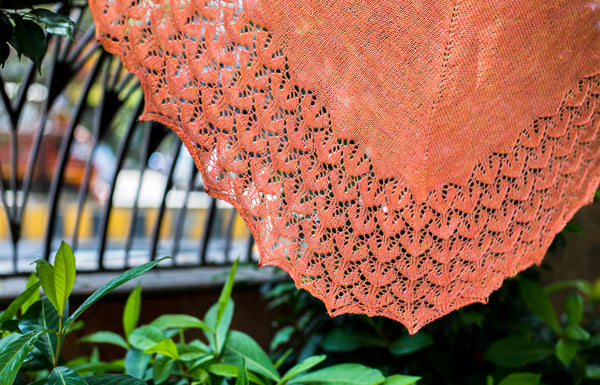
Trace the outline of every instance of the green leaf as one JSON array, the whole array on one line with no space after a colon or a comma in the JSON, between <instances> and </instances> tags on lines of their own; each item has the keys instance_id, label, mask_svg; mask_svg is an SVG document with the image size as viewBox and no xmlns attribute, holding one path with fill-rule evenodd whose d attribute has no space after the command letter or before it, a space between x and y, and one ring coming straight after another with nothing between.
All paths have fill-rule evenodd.
<instances>
[{"instance_id":1,"label":"green leaf","mask_svg":"<svg viewBox=\"0 0 600 385\"><path fill-rule=\"evenodd\" d=\"M229 330L235 307L233 300L229 300L226 307L221 321L217 323L217 312L218 308L217 304L213 305L206 313L204 321L209 328L214 331L214 334L205 330L204 333L211 347L218 355L222 352Z\"/></svg>"},{"instance_id":2,"label":"green leaf","mask_svg":"<svg viewBox=\"0 0 600 385\"><path fill-rule=\"evenodd\" d=\"M37 283L30 287L22 293L14 300L11 303L3 313L0 318L0 322L3 322L12 319L16 314L21 307L28 301L35 296L36 292L39 297L39 292L40 282L35 282Z\"/></svg>"},{"instance_id":3,"label":"green leaf","mask_svg":"<svg viewBox=\"0 0 600 385\"><path fill-rule=\"evenodd\" d=\"M280 345L289 342L290 338L296 329L294 327L290 325L291 326L286 326L276 332L276 333L271 341L270 346L271 351L273 351Z\"/></svg>"},{"instance_id":4,"label":"green leaf","mask_svg":"<svg viewBox=\"0 0 600 385\"><path fill-rule=\"evenodd\" d=\"M565 226L562 231L566 234L572 234L581 235L584 233L583 232L582 228L578 225L572 222L568 222Z\"/></svg>"},{"instance_id":5,"label":"green leaf","mask_svg":"<svg viewBox=\"0 0 600 385\"><path fill-rule=\"evenodd\" d=\"M421 378L422 377L403 375L393 375L391 376L386 378L385 383L384 381L383 385L409 385L416 384Z\"/></svg>"},{"instance_id":6,"label":"green leaf","mask_svg":"<svg viewBox=\"0 0 600 385\"><path fill-rule=\"evenodd\" d=\"M80 342L93 343L106 343L114 345L119 346L127 350L129 347L126 341L119 335L113 332L107 331L101 331L83 337Z\"/></svg>"},{"instance_id":7,"label":"green leaf","mask_svg":"<svg viewBox=\"0 0 600 385\"><path fill-rule=\"evenodd\" d=\"M146 382L128 375L120 374L106 374L102 375L85 377L86 382L90 385L147 385Z\"/></svg>"},{"instance_id":8,"label":"green leaf","mask_svg":"<svg viewBox=\"0 0 600 385\"><path fill-rule=\"evenodd\" d=\"M529 373L512 373L503 379L498 385L539 385L541 380L541 375L537 374Z\"/></svg>"},{"instance_id":9,"label":"green leaf","mask_svg":"<svg viewBox=\"0 0 600 385\"><path fill-rule=\"evenodd\" d=\"M547 295L542 288L542 287L533 282L526 280L522 280L519 284L519 288L521 296L529 310L558 332L560 332L560 325L557 316Z\"/></svg>"},{"instance_id":10,"label":"green leaf","mask_svg":"<svg viewBox=\"0 0 600 385\"><path fill-rule=\"evenodd\" d=\"M40 296L39 290L35 290L32 296L22 304L20 311L21 311L21 315L25 314L29 307L39 300ZM31 273L28 279L26 287L27 290L34 286L41 287L37 276L35 273Z\"/></svg>"},{"instance_id":11,"label":"green leaf","mask_svg":"<svg viewBox=\"0 0 600 385\"><path fill-rule=\"evenodd\" d=\"M593 379L600 379L600 365L592 364L586 366L585 374L586 378Z\"/></svg>"},{"instance_id":12,"label":"green leaf","mask_svg":"<svg viewBox=\"0 0 600 385\"><path fill-rule=\"evenodd\" d=\"M11 337L7 343L0 352L0 385L12 385L25 359L39 337L43 333L42 330L22 335L13 334L18 337Z\"/></svg>"},{"instance_id":13,"label":"green leaf","mask_svg":"<svg viewBox=\"0 0 600 385\"><path fill-rule=\"evenodd\" d=\"M322 345L325 351L334 352L350 352L365 347L378 346L382 347L386 345L377 335L339 329L334 329L326 335L322 343Z\"/></svg>"},{"instance_id":14,"label":"green leaf","mask_svg":"<svg viewBox=\"0 0 600 385\"><path fill-rule=\"evenodd\" d=\"M315 383L319 384L344 385L372 385L384 382L385 378L379 370L371 368L358 364L340 364L318 370L314 372L294 377L287 383L291 384L293 383L308 384Z\"/></svg>"},{"instance_id":15,"label":"green leaf","mask_svg":"<svg viewBox=\"0 0 600 385\"><path fill-rule=\"evenodd\" d=\"M199 319L190 315L182 314L175 314L171 315L162 315L149 324L156 327L162 331L169 329L184 329L195 328L202 329L210 331L212 329Z\"/></svg>"},{"instance_id":16,"label":"green leaf","mask_svg":"<svg viewBox=\"0 0 600 385\"><path fill-rule=\"evenodd\" d=\"M299 374L308 370L322 362L326 359L326 355L321 355L317 356L312 356L307 358L300 363L294 366L287 371L279 382L281 384L293 377Z\"/></svg>"},{"instance_id":17,"label":"green leaf","mask_svg":"<svg viewBox=\"0 0 600 385\"><path fill-rule=\"evenodd\" d=\"M54 269L52 265L48 262L44 260L36 260L36 270L38 275L39 281L46 296L58 312L59 307L55 290L54 277Z\"/></svg>"},{"instance_id":18,"label":"green leaf","mask_svg":"<svg viewBox=\"0 0 600 385\"><path fill-rule=\"evenodd\" d=\"M578 343L574 340L561 338L555 345L555 355L559 361L563 363L564 365L568 367L577 354L578 347Z\"/></svg>"},{"instance_id":19,"label":"green leaf","mask_svg":"<svg viewBox=\"0 0 600 385\"><path fill-rule=\"evenodd\" d=\"M149 262L131 269L117 276L97 290L89 297L86 300L65 322L65 327L67 327L84 311L90 306L105 295L116 288L129 281L136 278L146 272L150 270L156 265L169 257L165 257L158 260Z\"/></svg>"},{"instance_id":20,"label":"green leaf","mask_svg":"<svg viewBox=\"0 0 600 385\"><path fill-rule=\"evenodd\" d=\"M77 26L71 19L64 15L59 14L43 8L36 8L29 13L35 15L39 21L45 24L48 33L69 38L69 39L73 40L73 33Z\"/></svg>"},{"instance_id":21,"label":"green leaf","mask_svg":"<svg viewBox=\"0 0 600 385\"><path fill-rule=\"evenodd\" d=\"M139 284L130 294L127 299L124 310L123 314L123 318L122 322L125 335L125 339L128 340L130 334L136 327L138 322L141 309L141 295L142 289Z\"/></svg>"},{"instance_id":22,"label":"green leaf","mask_svg":"<svg viewBox=\"0 0 600 385\"><path fill-rule=\"evenodd\" d=\"M166 338L164 334L157 328L153 326L148 325L144 325L134 330L130 335L129 341L132 346L142 351L151 348L161 341Z\"/></svg>"},{"instance_id":23,"label":"green leaf","mask_svg":"<svg viewBox=\"0 0 600 385\"><path fill-rule=\"evenodd\" d=\"M192 377L193 380L195 380L192 384L192 385L197 384L208 384L209 382L210 377L207 371L202 368L199 367L193 370L189 370L188 372Z\"/></svg>"},{"instance_id":24,"label":"green leaf","mask_svg":"<svg viewBox=\"0 0 600 385\"><path fill-rule=\"evenodd\" d=\"M43 29L36 23L32 21L23 19L16 14L12 14L12 18L15 24L14 29L14 34L10 42L10 43L20 56L23 55L31 59L38 69L41 70L41 64L47 50L47 41Z\"/></svg>"},{"instance_id":25,"label":"green leaf","mask_svg":"<svg viewBox=\"0 0 600 385\"><path fill-rule=\"evenodd\" d=\"M568 326L565 330L565 334L570 338L574 340L581 341L589 341L591 336L589 332L581 327L580 325L570 325L572 326Z\"/></svg>"},{"instance_id":26,"label":"green leaf","mask_svg":"<svg viewBox=\"0 0 600 385\"><path fill-rule=\"evenodd\" d=\"M170 357L162 356L157 356L154 361L153 366L153 380L155 384L159 384L163 382L168 378L171 373L174 364L174 360Z\"/></svg>"},{"instance_id":27,"label":"green leaf","mask_svg":"<svg viewBox=\"0 0 600 385\"><path fill-rule=\"evenodd\" d=\"M230 300L238 264L240 259L238 257L231 267L229 275L223 287L218 300L217 311L216 325L218 326L226 310L226 308Z\"/></svg>"},{"instance_id":28,"label":"green leaf","mask_svg":"<svg viewBox=\"0 0 600 385\"><path fill-rule=\"evenodd\" d=\"M124 362L125 369L125 373L139 379L144 379L146 371L150 362L152 355L150 354L146 354L137 349L134 348L129 350L126 354Z\"/></svg>"},{"instance_id":29,"label":"green leaf","mask_svg":"<svg viewBox=\"0 0 600 385\"><path fill-rule=\"evenodd\" d=\"M13 34L13 26L8 17L6 13L0 11L0 43L6 43L12 38ZM1 6L1 1L0 4Z\"/></svg>"},{"instance_id":30,"label":"green leaf","mask_svg":"<svg viewBox=\"0 0 600 385\"><path fill-rule=\"evenodd\" d=\"M501 367L514 368L525 366L530 363L542 361L553 353L553 348L542 342L529 340L519 337L508 337L496 341L489 347L485 355L486 359Z\"/></svg>"},{"instance_id":31,"label":"green leaf","mask_svg":"<svg viewBox=\"0 0 600 385\"><path fill-rule=\"evenodd\" d=\"M245 361L246 360L242 359L241 364L239 368L237 378L235 384L236 385L249 385L249 383L248 374L246 368Z\"/></svg>"},{"instance_id":32,"label":"green leaf","mask_svg":"<svg viewBox=\"0 0 600 385\"><path fill-rule=\"evenodd\" d=\"M401 337L394 341L390 347L390 352L394 355L404 355L411 354L415 352L423 349L432 345L433 345L433 339L428 333L421 332L412 336L406 335Z\"/></svg>"},{"instance_id":33,"label":"green leaf","mask_svg":"<svg viewBox=\"0 0 600 385\"><path fill-rule=\"evenodd\" d=\"M169 357L176 360L179 359L179 354L175 343L171 338L166 338L156 344L152 347L145 350L144 349L144 353L150 354L155 353L161 354Z\"/></svg>"},{"instance_id":34,"label":"green leaf","mask_svg":"<svg viewBox=\"0 0 600 385\"><path fill-rule=\"evenodd\" d=\"M582 296L578 294L572 294L567 297L565 304L565 311L567 316L567 320L568 324L572 326L580 324L583 316L584 304Z\"/></svg>"},{"instance_id":35,"label":"green leaf","mask_svg":"<svg viewBox=\"0 0 600 385\"><path fill-rule=\"evenodd\" d=\"M75 259L71 247L66 243L63 240L56 254L54 262L54 281L57 309L58 313L62 314L64 311L66 303L72 291L74 285L76 272Z\"/></svg>"},{"instance_id":36,"label":"green leaf","mask_svg":"<svg viewBox=\"0 0 600 385\"><path fill-rule=\"evenodd\" d=\"M25 333L52 330L52 332L42 334L35 344L35 345L43 354L49 362L54 362L55 358L57 342L57 331L59 327L60 320L56 309L46 296L31 306L21 319L19 323L19 328Z\"/></svg>"},{"instance_id":37,"label":"green leaf","mask_svg":"<svg viewBox=\"0 0 600 385\"><path fill-rule=\"evenodd\" d=\"M232 330L230 331L225 349L237 355L241 358L245 358L248 369L256 373L269 378L277 382L280 380L280 376L267 355L251 337L244 333Z\"/></svg>"},{"instance_id":38,"label":"green leaf","mask_svg":"<svg viewBox=\"0 0 600 385\"><path fill-rule=\"evenodd\" d=\"M60 366L53 369L48 378L48 385L88 385L86 381L78 374L70 368L62 366Z\"/></svg>"},{"instance_id":39,"label":"green leaf","mask_svg":"<svg viewBox=\"0 0 600 385\"><path fill-rule=\"evenodd\" d=\"M232 365L228 364L223 364L217 363L219 364L213 364L207 367L207 371L217 376L229 378L236 378L239 372L239 366ZM251 372L247 372L249 381L259 385L265 385L265 383L257 376Z\"/></svg>"},{"instance_id":40,"label":"green leaf","mask_svg":"<svg viewBox=\"0 0 600 385\"><path fill-rule=\"evenodd\" d=\"M177 344L177 350L179 353L179 359L183 361L187 361L196 360L203 356L207 355L208 351L200 347L194 345L186 344Z\"/></svg>"},{"instance_id":41,"label":"green leaf","mask_svg":"<svg viewBox=\"0 0 600 385\"><path fill-rule=\"evenodd\" d=\"M4 67L4 65L6 61L10 55L10 48L8 44L6 43L0 43L0 67Z\"/></svg>"}]
</instances>

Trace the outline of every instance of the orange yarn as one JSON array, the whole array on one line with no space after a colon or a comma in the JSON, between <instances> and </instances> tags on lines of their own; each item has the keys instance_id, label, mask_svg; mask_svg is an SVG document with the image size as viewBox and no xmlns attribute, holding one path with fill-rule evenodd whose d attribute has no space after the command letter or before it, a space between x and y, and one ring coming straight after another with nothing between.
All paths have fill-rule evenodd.
<instances>
[{"instance_id":1,"label":"orange yarn","mask_svg":"<svg viewBox=\"0 0 600 385\"><path fill-rule=\"evenodd\" d=\"M175 130L191 152L211 194L235 205L257 239L262 265L276 265L289 272L296 284L323 300L332 315L348 312L387 316L401 322L413 333L432 320L466 304L484 300L508 277L541 260L552 239L579 207L591 201L600 175L600 99L600 6L591 0L467 1L386 1L246 0L233 2L181 0L90 1L98 36L108 51L121 55L124 65L140 78L147 102L143 118L160 121Z\"/></svg>"}]
</instances>

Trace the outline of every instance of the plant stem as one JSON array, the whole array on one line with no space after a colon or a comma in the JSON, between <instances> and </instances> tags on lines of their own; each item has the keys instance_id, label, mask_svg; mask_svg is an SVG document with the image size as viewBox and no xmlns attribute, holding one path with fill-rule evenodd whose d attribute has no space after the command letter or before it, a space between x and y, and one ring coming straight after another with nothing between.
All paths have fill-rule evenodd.
<instances>
[{"instance_id":1,"label":"plant stem","mask_svg":"<svg viewBox=\"0 0 600 385\"><path fill-rule=\"evenodd\" d=\"M57 346L55 355L54 360L54 367L57 367L60 355L62 339L63 334L62 325L62 316L63 315L59 314L59 329L57 335Z\"/></svg>"}]
</instances>

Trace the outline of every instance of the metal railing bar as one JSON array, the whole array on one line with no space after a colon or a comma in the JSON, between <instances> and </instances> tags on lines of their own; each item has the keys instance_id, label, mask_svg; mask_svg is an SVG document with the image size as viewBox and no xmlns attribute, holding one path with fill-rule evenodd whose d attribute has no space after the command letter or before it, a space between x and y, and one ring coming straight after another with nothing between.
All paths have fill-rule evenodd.
<instances>
[{"instance_id":1,"label":"metal railing bar","mask_svg":"<svg viewBox=\"0 0 600 385\"><path fill-rule=\"evenodd\" d=\"M139 157L139 161L142 166L132 207L132 216L130 222L129 231L125 246L125 266L129 266L130 254L133 244L133 240L137 223L139 207L139 200L141 192L142 182L147 168L148 158L148 150L152 128L149 124L147 129L143 130L143 137Z\"/></svg>"},{"instance_id":2,"label":"metal railing bar","mask_svg":"<svg viewBox=\"0 0 600 385\"><path fill-rule=\"evenodd\" d=\"M113 69L113 73L112 74L109 78L108 88L112 90L114 90L118 80L120 78L123 71L123 66L121 60L117 60L116 63L116 68Z\"/></svg>"},{"instance_id":3,"label":"metal railing bar","mask_svg":"<svg viewBox=\"0 0 600 385\"><path fill-rule=\"evenodd\" d=\"M213 197L210 197L210 204L205 221L204 225L203 234L201 238L201 244L199 252L200 265L206 265L206 259L208 247L209 239L213 228L216 215L217 207L217 199Z\"/></svg>"},{"instance_id":4,"label":"metal railing bar","mask_svg":"<svg viewBox=\"0 0 600 385\"><path fill-rule=\"evenodd\" d=\"M95 29L93 24L83 35L72 50L67 56L66 61L71 63L75 62L77 58L88 44L91 39L95 36Z\"/></svg>"},{"instance_id":5,"label":"metal railing bar","mask_svg":"<svg viewBox=\"0 0 600 385\"><path fill-rule=\"evenodd\" d=\"M18 212L18 222L22 223L23 216L30 192L31 182L39 154L43 134L45 130L52 101L51 101L49 97L44 99L41 110L43 111L38 128L35 133L35 135L31 149L30 149L25 173L21 188L23 199ZM51 95L50 89L51 91L55 78L55 71L57 60L57 50L54 50L47 75L46 82L46 86L48 90L48 95ZM58 45L58 40L55 44Z\"/></svg>"},{"instance_id":6,"label":"metal railing bar","mask_svg":"<svg viewBox=\"0 0 600 385\"><path fill-rule=\"evenodd\" d=\"M225 233L225 242L224 249L225 261L229 260L232 241L233 228L235 221L237 211L233 207L229 210L230 214L227 223Z\"/></svg>"},{"instance_id":7,"label":"metal railing bar","mask_svg":"<svg viewBox=\"0 0 600 385\"><path fill-rule=\"evenodd\" d=\"M58 201L58 194L62 186L62 181L68 158L74 131L82 115L86 102L87 97L97 75L103 61L107 54L103 54L95 63L93 67L85 79L80 96L74 108L72 118L66 131L61 145L57 167L52 179L48 198L49 206L49 211L45 237L44 238L43 257L47 259L49 257L54 229L54 225Z\"/></svg>"},{"instance_id":8,"label":"metal railing bar","mask_svg":"<svg viewBox=\"0 0 600 385\"><path fill-rule=\"evenodd\" d=\"M97 43L93 46L80 57L80 59L74 62L72 66L72 70L76 72L80 70L91 57L99 52L102 54L104 52L101 48L100 44Z\"/></svg>"},{"instance_id":9,"label":"metal railing bar","mask_svg":"<svg viewBox=\"0 0 600 385\"><path fill-rule=\"evenodd\" d=\"M252 260L253 249L254 247L255 242L254 238L252 234L250 234L248 240L247 245L245 258L246 262L251 262Z\"/></svg>"},{"instance_id":10,"label":"metal railing bar","mask_svg":"<svg viewBox=\"0 0 600 385\"><path fill-rule=\"evenodd\" d=\"M198 172L197 168L194 166L191 170L190 175L187 182L185 195L181 207L178 209L173 236L173 242L171 254L174 258L179 252L181 240L181 237L187 212L187 207L190 195L194 187L196 176Z\"/></svg>"},{"instance_id":11,"label":"metal railing bar","mask_svg":"<svg viewBox=\"0 0 600 385\"><path fill-rule=\"evenodd\" d=\"M138 87L138 83L137 79L133 73L128 72L125 76L123 76L116 88L120 92L125 89L125 88L131 81L131 80L135 78L135 83L133 84L132 85L130 90L128 90L127 97L124 98L125 101L129 95L130 96L132 92L136 90Z\"/></svg>"},{"instance_id":12,"label":"metal railing bar","mask_svg":"<svg viewBox=\"0 0 600 385\"><path fill-rule=\"evenodd\" d=\"M127 125L126 132L123 138L120 142L117 151L114 171L110 186L109 194L107 200L104 205L100 224L97 249L98 251L98 256L99 270L101 271L105 270L104 263L104 257L106 246L107 233L111 210L114 198L114 194L119 170L121 169L132 137L137 123L137 117L141 113L143 106L143 100L141 100L136 108L135 113L131 115Z\"/></svg>"},{"instance_id":13,"label":"metal railing bar","mask_svg":"<svg viewBox=\"0 0 600 385\"><path fill-rule=\"evenodd\" d=\"M173 184L173 177L175 169L177 162L178 154L180 153L182 145L181 141L177 137L177 144L174 148L174 152L172 154L172 161L169 169L168 174L161 201L157 215L156 221L151 238L150 260L155 260L158 241L166 207L166 201L168 193L171 188Z\"/></svg>"},{"instance_id":14,"label":"metal railing bar","mask_svg":"<svg viewBox=\"0 0 600 385\"><path fill-rule=\"evenodd\" d=\"M6 94L4 79L0 75L0 97L2 101L6 111L9 117L10 123L12 127L16 127L18 124L19 115L16 110L13 109L13 106L7 93Z\"/></svg>"},{"instance_id":15,"label":"metal railing bar","mask_svg":"<svg viewBox=\"0 0 600 385\"><path fill-rule=\"evenodd\" d=\"M15 112L21 114L19 113L23 111L23 107L26 101L27 90L28 90L33 81L36 69L34 64L30 62L25 73L24 80L19 88L17 96L14 101L12 106ZM18 124L18 118L21 116L17 116L17 121L15 124L15 128Z\"/></svg>"}]
</instances>

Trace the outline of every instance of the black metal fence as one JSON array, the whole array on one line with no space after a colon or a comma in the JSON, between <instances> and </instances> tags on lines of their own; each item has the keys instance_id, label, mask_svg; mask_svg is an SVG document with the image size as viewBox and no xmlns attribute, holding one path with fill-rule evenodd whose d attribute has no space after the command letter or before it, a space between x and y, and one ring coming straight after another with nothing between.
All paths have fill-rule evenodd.
<instances>
[{"instance_id":1,"label":"black metal fence","mask_svg":"<svg viewBox=\"0 0 600 385\"><path fill-rule=\"evenodd\" d=\"M0 214L0 275L20 275L34 270L31 262L39 258L49 259L63 238L73 246L80 271L120 270L164 255L172 256L171 267L203 266L209 264L227 264L240 255L242 260L256 259L252 237L233 208L206 195L200 176L181 142L168 128L153 122L139 122L138 117L143 107L143 97L137 79L123 68L119 59L108 54L97 44L89 12L83 7L73 6L68 12L81 28L74 41L53 36L40 73L25 59L19 61L13 56L0 71L0 193L4 210Z\"/></svg>"}]
</instances>

